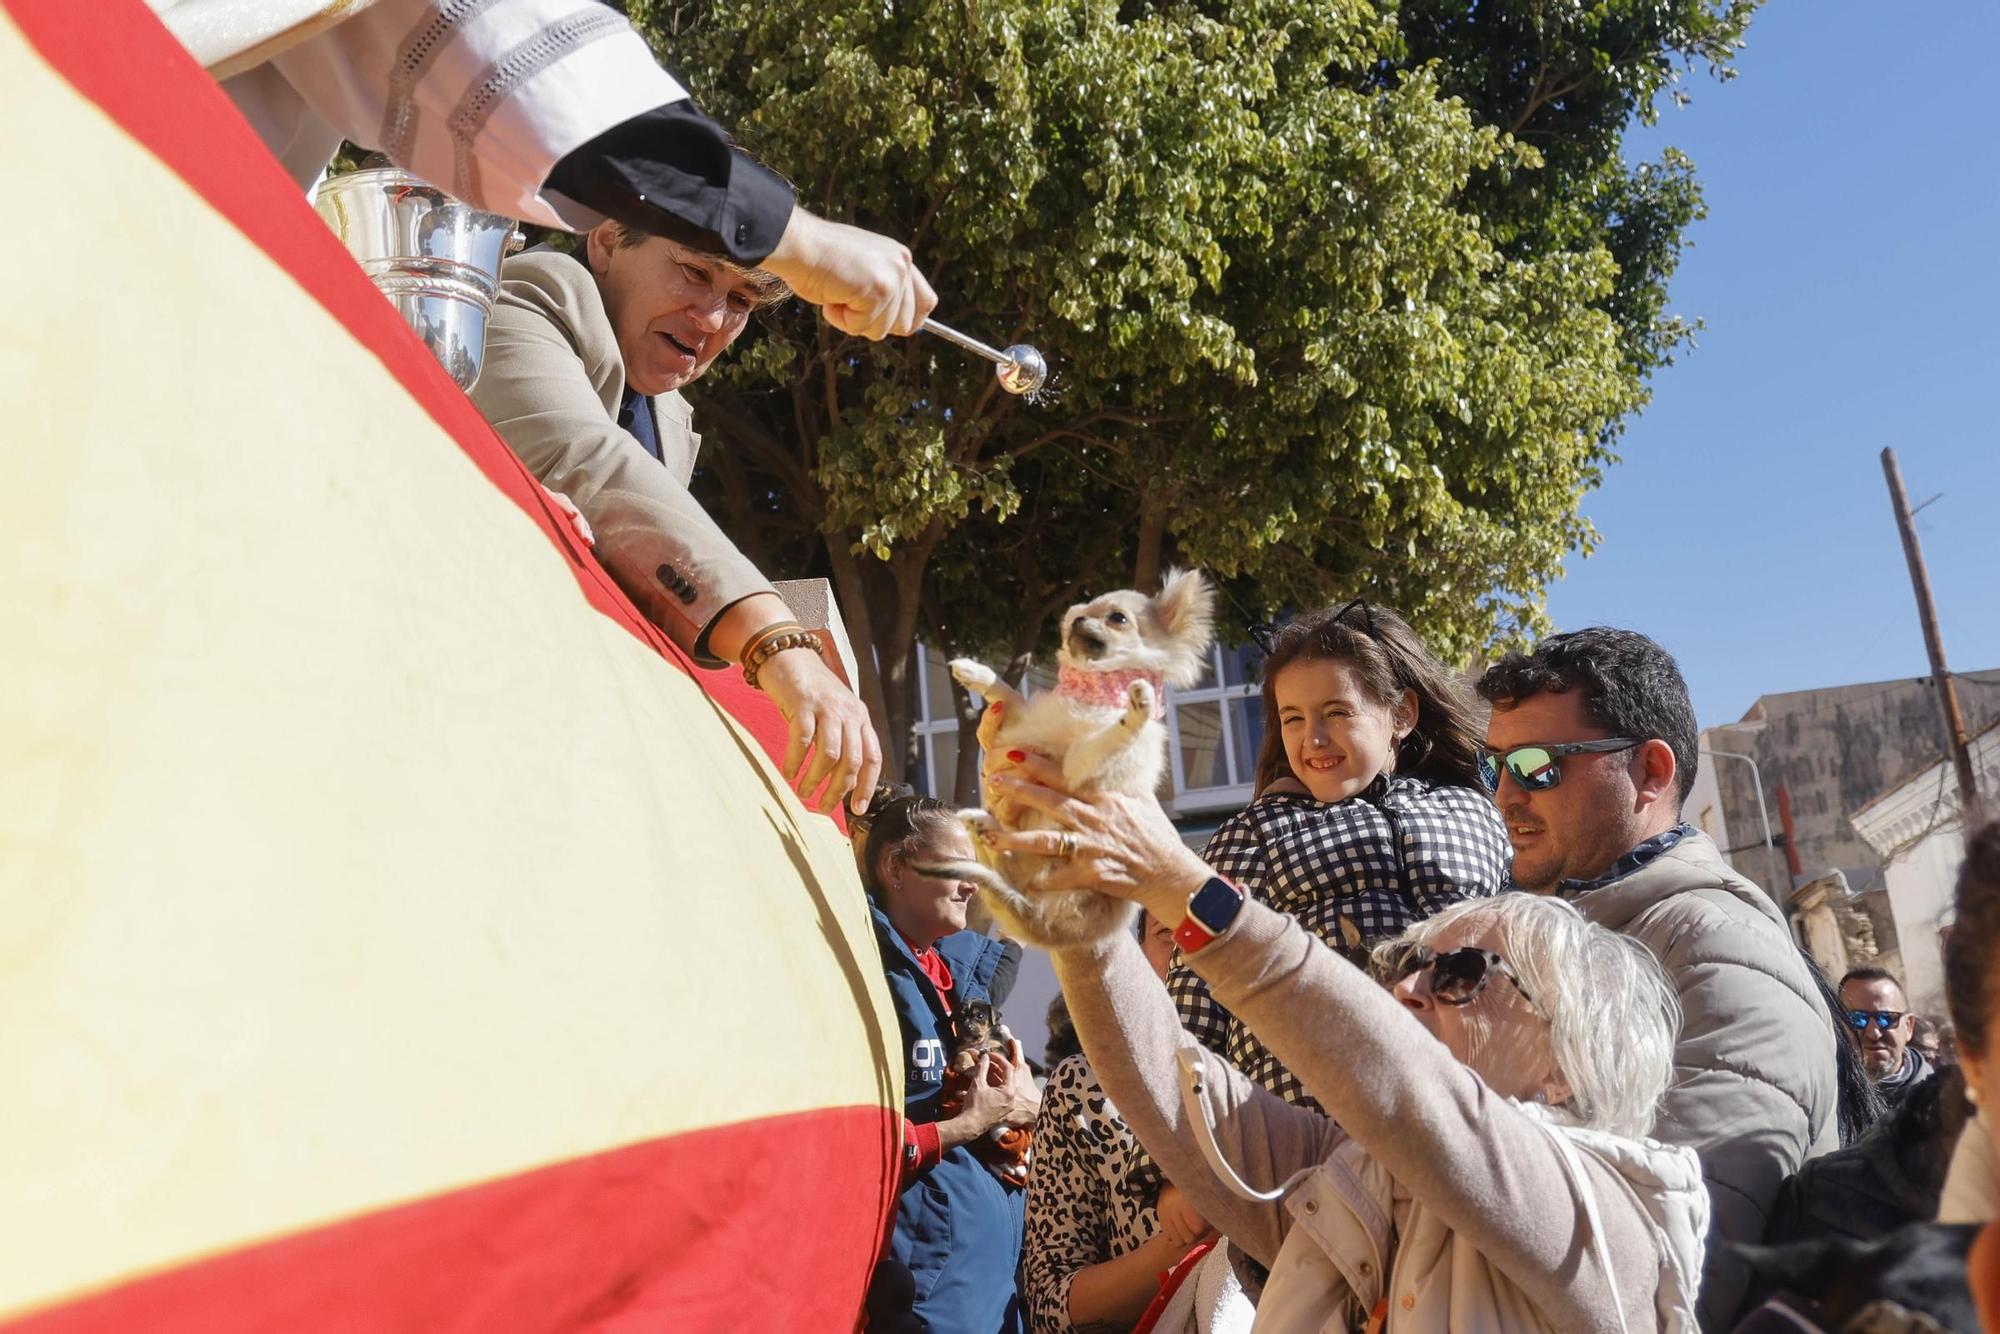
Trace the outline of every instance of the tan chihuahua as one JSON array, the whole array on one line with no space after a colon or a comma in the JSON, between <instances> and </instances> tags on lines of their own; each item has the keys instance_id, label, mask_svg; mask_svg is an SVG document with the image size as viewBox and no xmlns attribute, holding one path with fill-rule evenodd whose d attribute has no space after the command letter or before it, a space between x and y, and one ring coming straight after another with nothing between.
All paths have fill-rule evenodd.
<instances>
[{"instance_id":1,"label":"tan chihuahua","mask_svg":"<svg viewBox=\"0 0 2000 1334\"><path fill-rule=\"evenodd\" d=\"M1065 788L1079 794L1107 790L1145 797L1157 791L1163 772L1167 740L1160 704L1164 685L1190 686L1203 676L1213 635L1214 590L1198 571L1169 571L1156 597L1125 589L1070 608L1063 617L1058 687L1026 699L983 664L963 658L950 663L951 673L970 693L1006 706L996 745L1039 751L1061 764ZM978 835L1001 827L989 810L962 811L981 859L914 867L922 874L970 881L980 886L987 906L1008 935L1048 948L1089 943L1129 924L1134 905L1090 891L1036 891L1041 874L1062 859L989 850ZM1019 827L1029 829L1053 827L1039 812L1026 812Z\"/></svg>"}]
</instances>

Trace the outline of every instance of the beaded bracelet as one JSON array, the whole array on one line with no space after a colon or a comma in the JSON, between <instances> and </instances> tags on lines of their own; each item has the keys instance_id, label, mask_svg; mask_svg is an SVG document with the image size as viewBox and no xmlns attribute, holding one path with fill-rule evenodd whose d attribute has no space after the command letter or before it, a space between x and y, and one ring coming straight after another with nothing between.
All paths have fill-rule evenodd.
<instances>
[{"instance_id":1,"label":"beaded bracelet","mask_svg":"<svg viewBox=\"0 0 2000 1334\"><path fill-rule=\"evenodd\" d=\"M795 648L807 648L823 656L823 641L817 633L809 630L792 630L763 638L744 667L744 679L753 688L759 688L758 679L762 666L779 653Z\"/></svg>"},{"instance_id":2,"label":"beaded bracelet","mask_svg":"<svg viewBox=\"0 0 2000 1334\"><path fill-rule=\"evenodd\" d=\"M787 620L768 625L745 640L739 652L738 658L740 666L747 666L753 655L761 646L765 639L781 634L798 631L803 631L807 628L797 621Z\"/></svg>"},{"instance_id":3,"label":"beaded bracelet","mask_svg":"<svg viewBox=\"0 0 2000 1334\"><path fill-rule=\"evenodd\" d=\"M758 675L763 665L772 657L781 652L796 648L808 648L820 655L824 655L824 641L818 633L795 623L785 623L765 629L753 638L745 648L742 658L744 680L753 688L758 688Z\"/></svg>"}]
</instances>

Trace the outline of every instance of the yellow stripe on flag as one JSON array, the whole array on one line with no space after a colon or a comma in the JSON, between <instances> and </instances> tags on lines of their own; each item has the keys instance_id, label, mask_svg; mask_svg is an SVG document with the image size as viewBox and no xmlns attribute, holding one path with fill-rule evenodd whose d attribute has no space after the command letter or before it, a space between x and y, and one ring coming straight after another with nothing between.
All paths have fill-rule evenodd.
<instances>
[{"instance_id":1,"label":"yellow stripe on flag","mask_svg":"<svg viewBox=\"0 0 2000 1334\"><path fill-rule=\"evenodd\" d=\"M37 183L59 207L44 241L12 265L0 355L0 415L9 444L0 525L0 1074L8 1098L0 1165L14 1227L0 1253L0 1313L310 1224L655 1136L821 1106L898 1104L895 1028L846 842L827 821L804 813L750 739L688 677L587 602L562 555L316 300L32 53L0 17L0 179Z\"/></svg>"}]
</instances>

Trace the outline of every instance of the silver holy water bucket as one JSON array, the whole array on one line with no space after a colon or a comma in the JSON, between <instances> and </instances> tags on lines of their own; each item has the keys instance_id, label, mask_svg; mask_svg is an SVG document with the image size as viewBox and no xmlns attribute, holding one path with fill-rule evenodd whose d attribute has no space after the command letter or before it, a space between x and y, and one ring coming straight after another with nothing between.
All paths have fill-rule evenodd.
<instances>
[{"instance_id":1,"label":"silver holy water bucket","mask_svg":"<svg viewBox=\"0 0 2000 1334\"><path fill-rule=\"evenodd\" d=\"M501 259L521 240L512 219L474 209L410 173L392 166L365 169L325 179L315 197L315 208L371 278L462 389L469 390L477 380L483 358L487 321L497 289Z\"/></svg>"}]
</instances>

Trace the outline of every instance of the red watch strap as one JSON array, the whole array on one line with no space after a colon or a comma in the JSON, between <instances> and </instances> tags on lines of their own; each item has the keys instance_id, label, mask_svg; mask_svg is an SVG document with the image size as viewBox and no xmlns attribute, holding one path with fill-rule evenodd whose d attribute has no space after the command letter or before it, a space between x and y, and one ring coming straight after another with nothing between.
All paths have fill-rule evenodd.
<instances>
[{"instance_id":1,"label":"red watch strap","mask_svg":"<svg viewBox=\"0 0 2000 1334\"><path fill-rule=\"evenodd\" d=\"M1173 932L1173 938L1183 955L1195 953L1217 938L1220 932L1214 931L1193 916L1192 912L1184 912L1183 919ZM1195 898L1218 880L1236 893L1239 905L1248 898L1241 886L1225 877L1218 876L1207 882L1190 897L1189 904L1191 908Z\"/></svg>"},{"instance_id":2,"label":"red watch strap","mask_svg":"<svg viewBox=\"0 0 2000 1334\"><path fill-rule=\"evenodd\" d=\"M1183 954L1193 954L1214 940L1215 936L1204 926L1191 917L1185 916L1173 933L1173 939Z\"/></svg>"}]
</instances>

